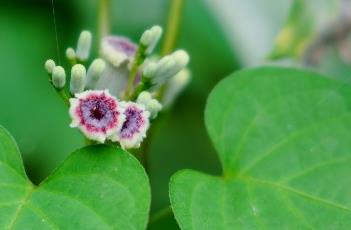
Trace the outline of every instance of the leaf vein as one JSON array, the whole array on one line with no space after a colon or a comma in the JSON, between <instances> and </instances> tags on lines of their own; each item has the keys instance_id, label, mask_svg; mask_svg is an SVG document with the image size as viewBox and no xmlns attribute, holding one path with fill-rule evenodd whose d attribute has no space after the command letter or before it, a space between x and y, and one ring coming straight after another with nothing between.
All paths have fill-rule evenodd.
<instances>
[{"instance_id":1,"label":"leaf vein","mask_svg":"<svg viewBox=\"0 0 351 230\"><path fill-rule=\"evenodd\" d=\"M290 192L298 195L305 198L322 203L331 207L332 207L345 211L351 212L351 208L342 205L331 201L326 200L316 196L314 196L302 191L286 186L273 182L259 179L251 177L243 177L244 181L246 179L259 183L273 187Z\"/></svg>"}]
</instances>

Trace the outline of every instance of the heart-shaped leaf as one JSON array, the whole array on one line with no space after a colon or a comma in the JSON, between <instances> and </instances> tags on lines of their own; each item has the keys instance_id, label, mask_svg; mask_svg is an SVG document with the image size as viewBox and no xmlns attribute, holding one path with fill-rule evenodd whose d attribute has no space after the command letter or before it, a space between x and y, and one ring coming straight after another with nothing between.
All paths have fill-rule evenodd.
<instances>
[{"instance_id":1,"label":"heart-shaped leaf","mask_svg":"<svg viewBox=\"0 0 351 230\"><path fill-rule=\"evenodd\" d=\"M170 197L175 216L182 229L307 229L344 229L351 226L351 94L350 87L314 73L291 69L266 67L238 72L227 78L217 85L209 97L205 115L207 129L219 154L223 169L223 176L219 177L188 170L181 171L172 177L170 185Z\"/></svg>"},{"instance_id":2,"label":"heart-shaped leaf","mask_svg":"<svg viewBox=\"0 0 351 230\"><path fill-rule=\"evenodd\" d=\"M150 191L148 179L141 165L129 154L119 149L103 145L98 145L84 148L75 152L50 176L39 186L34 186L27 178L23 167L18 149L13 139L1 126L0 128L0 229L145 229L148 216L150 201Z\"/></svg>"}]
</instances>

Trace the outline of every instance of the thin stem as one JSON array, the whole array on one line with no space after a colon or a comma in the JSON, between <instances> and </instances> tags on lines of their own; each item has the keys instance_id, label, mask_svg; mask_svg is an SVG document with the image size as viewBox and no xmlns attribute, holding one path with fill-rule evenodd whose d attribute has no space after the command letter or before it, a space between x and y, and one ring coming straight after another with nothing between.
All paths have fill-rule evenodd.
<instances>
[{"instance_id":1,"label":"thin stem","mask_svg":"<svg viewBox=\"0 0 351 230\"><path fill-rule=\"evenodd\" d=\"M100 0L99 3L98 23L99 37L99 45L102 39L102 38L109 34L110 27L109 20L109 10L110 0Z\"/></svg>"},{"instance_id":2,"label":"thin stem","mask_svg":"<svg viewBox=\"0 0 351 230\"><path fill-rule=\"evenodd\" d=\"M174 48L178 32L184 0L172 0L169 13L168 20L167 30L162 50L162 55L166 55L170 53ZM146 57L145 52L146 47L140 44L138 48L134 62L132 66L128 81L128 85L125 96L129 99L134 100L140 92L150 86L150 85L143 82L137 86L137 87L133 93L134 87L133 87L139 66L143 63ZM142 146L140 154L140 159L144 167L146 172L149 173L149 158L148 154L150 142L151 138L152 140L153 129L149 131L148 137L145 141ZM150 219L150 223L156 221L164 215L171 213L170 206L165 210L161 211L152 217Z\"/></svg>"},{"instance_id":3,"label":"thin stem","mask_svg":"<svg viewBox=\"0 0 351 230\"><path fill-rule=\"evenodd\" d=\"M146 46L142 44L139 44L135 57L135 59L132 65L130 73L128 79L128 84L127 89L125 95L127 99L129 99L133 93L135 80L137 75L139 66L143 63L146 57L145 50L146 52Z\"/></svg>"},{"instance_id":4,"label":"thin stem","mask_svg":"<svg viewBox=\"0 0 351 230\"><path fill-rule=\"evenodd\" d=\"M143 165L146 172L149 175L150 172L148 171L150 170L149 166L149 157L148 153L149 151L150 141L152 137L152 128L150 128L148 137L144 142L141 147L140 152L140 158L142 165Z\"/></svg>"},{"instance_id":5,"label":"thin stem","mask_svg":"<svg viewBox=\"0 0 351 230\"><path fill-rule=\"evenodd\" d=\"M130 95L129 99L134 101L135 100L136 100L139 94L143 91L150 89L152 86L152 85L151 81L147 80L146 79L142 77L141 80L141 81L135 89L133 93Z\"/></svg>"},{"instance_id":6,"label":"thin stem","mask_svg":"<svg viewBox=\"0 0 351 230\"><path fill-rule=\"evenodd\" d=\"M178 32L182 14L182 12L184 4L184 0L172 0L171 2L166 30L166 32L165 41L164 41L161 54L163 55L167 55L171 53L174 49L176 44L176 40L178 35ZM157 96L160 101L163 97L166 90L166 85L162 85L159 90L158 96Z\"/></svg>"},{"instance_id":7,"label":"thin stem","mask_svg":"<svg viewBox=\"0 0 351 230\"><path fill-rule=\"evenodd\" d=\"M70 98L66 93L64 88L60 89L57 88L53 85L52 81L51 77L52 78L51 74L48 74L48 78L49 78L48 80L49 82L55 90L60 97L69 108L70 103L69 105L69 98Z\"/></svg>"},{"instance_id":8,"label":"thin stem","mask_svg":"<svg viewBox=\"0 0 351 230\"><path fill-rule=\"evenodd\" d=\"M170 53L171 53L175 46L176 39L178 34L179 25L181 20L181 16L184 3L184 0L172 0L171 2L168 19L168 23L167 23L165 39L162 50L162 55L166 55Z\"/></svg>"},{"instance_id":9,"label":"thin stem","mask_svg":"<svg viewBox=\"0 0 351 230\"><path fill-rule=\"evenodd\" d=\"M168 206L165 208L160 210L150 217L149 221L149 225L150 224L154 223L167 216L172 214L172 210L170 206Z\"/></svg>"},{"instance_id":10,"label":"thin stem","mask_svg":"<svg viewBox=\"0 0 351 230\"><path fill-rule=\"evenodd\" d=\"M78 62L76 58L69 60L70 63L72 67L77 64L78 64Z\"/></svg>"},{"instance_id":11,"label":"thin stem","mask_svg":"<svg viewBox=\"0 0 351 230\"><path fill-rule=\"evenodd\" d=\"M56 91L61 98L67 106L71 105L69 103L69 98L70 98L66 93L64 89L57 89L55 88Z\"/></svg>"}]
</instances>

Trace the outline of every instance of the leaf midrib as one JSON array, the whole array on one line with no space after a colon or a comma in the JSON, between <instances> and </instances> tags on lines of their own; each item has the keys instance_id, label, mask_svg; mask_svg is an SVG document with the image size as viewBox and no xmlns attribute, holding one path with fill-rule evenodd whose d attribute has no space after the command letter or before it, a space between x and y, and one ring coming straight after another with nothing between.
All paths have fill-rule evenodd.
<instances>
[{"instance_id":1,"label":"leaf midrib","mask_svg":"<svg viewBox=\"0 0 351 230\"><path fill-rule=\"evenodd\" d=\"M262 153L261 153L257 155L259 156L252 160L250 164L248 164L245 168L241 169L239 174L242 175L246 174L255 167L261 162L268 157L275 153L280 149L285 146L289 144L294 140L302 137L308 133L309 131L313 131L316 127L320 125L324 126L329 124L329 122L334 122L343 117L350 116L351 114L350 112L344 112L344 113L324 119L321 120L316 122L313 122L309 125L301 129L299 129L291 133L272 146ZM240 151L239 154L241 153Z\"/></svg>"},{"instance_id":2,"label":"leaf midrib","mask_svg":"<svg viewBox=\"0 0 351 230\"><path fill-rule=\"evenodd\" d=\"M32 185L27 185L30 186L27 193L22 200L21 200L19 205L16 211L12 220L9 224L9 225L7 229L9 230L13 229L14 225L16 222L19 216L19 215L23 209L27 202L30 198L35 190L36 187Z\"/></svg>"},{"instance_id":3,"label":"leaf midrib","mask_svg":"<svg viewBox=\"0 0 351 230\"><path fill-rule=\"evenodd\" d=\"M241 176L241 177L237 179L241 179L245 181L257 183L270 186L271 187L293 193L305 198L318 202L325 204L332 207L340 209L344 211L347 211L351 213L351 208L342 205L331 201L326 200L316 196L314 196L300 190L294 189L294 188L270 181L247 176Z\"/></svg>"}]
</instances>

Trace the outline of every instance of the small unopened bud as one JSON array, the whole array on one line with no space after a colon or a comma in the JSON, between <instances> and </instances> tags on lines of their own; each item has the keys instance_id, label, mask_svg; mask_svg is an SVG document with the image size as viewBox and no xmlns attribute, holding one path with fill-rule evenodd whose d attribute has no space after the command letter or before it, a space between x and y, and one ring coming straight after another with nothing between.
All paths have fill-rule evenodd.
<instances>
[{"instance_id":1,"label":"small unopened bud","mask_svg":"<svg viewBox=\"0 0 351 230\"><path fill-rule=\"evenodd\" d=\"M146 110L150 112L150 118L152 119L156 118L156 117L158 113L162 108L162 105L155 99L153 99L151 94L147 91L144 91L139 94L139 95L136 102L145 106Z\"/></svg>"},{"instance_id":2,"label":"small unopened bud","mask_svg":"<svg viewBox=\"0 0 351 230\"><path fill-rule=\"evenodd\" d=\"M80 64L77 64L72 67L71 72L70 91L73 94L80 93L84 91L86 80L86 70L84 66Z\"/></svg>"},{"instance_id":3,"label":"small unopened bud","mask_svg":"<svg viewBox=\"0 0 351 230\"><path fill-rule=\"evenodd\" d=\"M158 63L156 62L150 62L152 61L148 62L143 71L143 75L148 78L152 78L154 76L156 71L158 67Z\"/></svg>"},{"instance_id":4,"label":"small unopened bud","mask_svg":"<svg viewBox=\"0 0 351 230\"><path fill-rule=\"evenodd\" d=\"M55 88L61 89L65 86L66 76L64 68L60 66L56 66L53 68L52 75L52 84L53 84Z\"/></svg>"},{"instance_id":5,"label":"small unopened bud","mask_svg":"<svg viewBox=\"0 0 351 230\"><path fill-rule=\"evenodd\" d=\"M155 99L153 99L149 101L146 105L146 110L150 112L150 118L152 119L156 118L157 114L162 110L162 105Z\"/></svg>"},{"instance_id":6,"label":"small unopened bud","mask_svg":"<svg viewBox=\"0 0 351 230\"><path fill-rule=\"evenodd\" d=\"M90 31L82 31L79 37L76 51L76 55L78 59L84 61L88 59L90 51L92 40L92 36Z\"/></svg>"},{"instance_id":7,"label":"small unopened bud","mask_svg":"<svg viewBox=\"0 0 351 230\"><path fill-rule=\"evenodd\" d=\"M178 73L188 64L189 60L189 56L186 52L182 50L177 50L179 51L176 51L170 55L164 57L156 63L152 62L148 63L144 69L143 76L150 79L153 85L160 85L164 83L172 77Z\"/></svg>"},{"instance_id":8,"label":"small unopened bud","mask_svg":"<svg viewBox=\"0 0 351 230\"><path fill-rule=\"evenodd\" d=\"M189 60L189 56L187 52L183 50L179 50L175 51L172 55L172 56L174 59L176 63L176 67L179 69L182 69L188 64ZM179 72L178 70L177 72Z\"/></svg>"},{"instance_id":9,"label":"small unopened bud","mask_svg":"<svg viewBox=\"0 0 351 230\"><path fill-rule=\"evenodd\" d=\"M67 59L71 61L76 59L76 54L73 48L70 47L66 49L66 55Z\"/></svg>"},{"instance_id":10,"label":"small unopened bud","mask_svg":"<svg viewBox=\"0 0 351 230\"><path fill-rule=\"evenodd\" d=\"M52 74L53 70L54 69L56 65L54 61L52 59L48 59L45 63L45 67L46 71L50 74Z\"/></svg>"},{"instance_id":11,"label":"small unopened bud","mask_svg":"<svg viewBox=\"0 0 351 230\"><path fill-rule=\"evenodd\" d=\"M95 59L91 64L88 69L87 73L86 88L93 89L95 88L97 82L104 71L106 67L106 66L105 62L101 59Z\"/></svg>"},{"instance_id":12,"label":"small unopened bud","mask_svg":"<svg viewBox=\"0 0 351 230\"><path fill-rule=\"evenodd\" d=\"M153 99L152 98L151 94L147 91L144 91L140 93L137 99L137 103L140 104L142 104L146 106L149 101Z\"/></svg>"},{"instance_id":13,"label":"small unopened bud","mask_svg":"<svg viewBox=\"0 0 351 230\"><path fill-rule=\"evenodd\" d=\"M183 90L188 84L191 78L191 74L189 70L186 68L181 71L173 77L170 80L167 84L166 87L163 99L162 98L162 103L166 109L168 107L175 101L176 98Z\"/></svg>"},{"instance_id":14,"label":"small unopened bud","mask_svg":"<svg viewBox=\"0 0 351 230\"><path fill-rule=\"evenodd\" d=\"M140 42L142 44L145 46L146 46L146 54L151 54L157 44L162 34L162 29L161 27L156 25L149 29L144 32L141 37Z\"/></svg>"}]
</instances>

